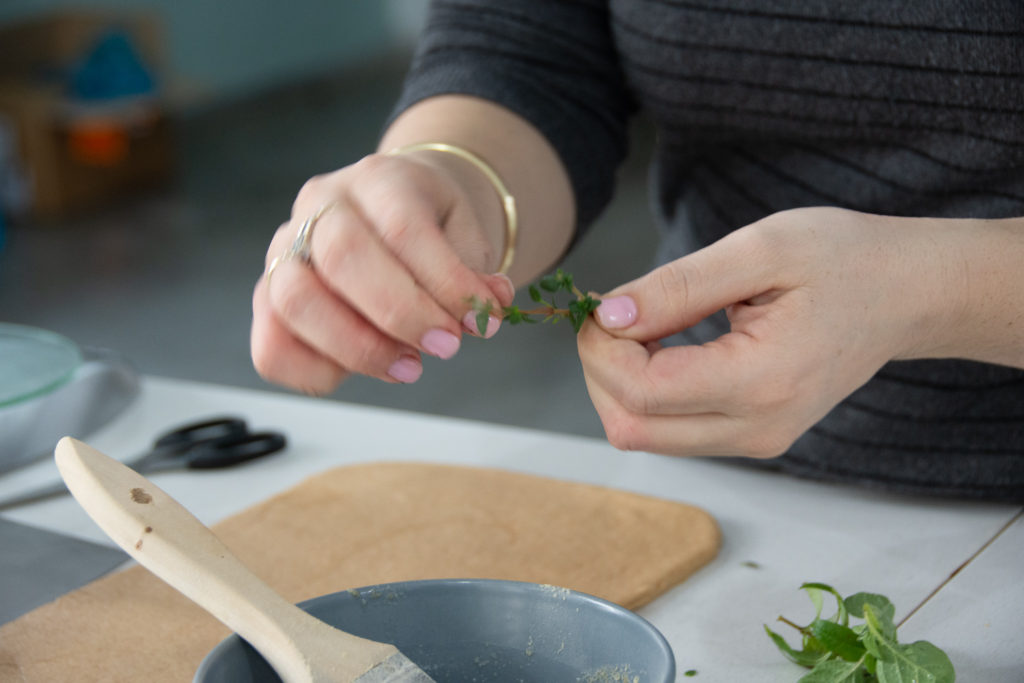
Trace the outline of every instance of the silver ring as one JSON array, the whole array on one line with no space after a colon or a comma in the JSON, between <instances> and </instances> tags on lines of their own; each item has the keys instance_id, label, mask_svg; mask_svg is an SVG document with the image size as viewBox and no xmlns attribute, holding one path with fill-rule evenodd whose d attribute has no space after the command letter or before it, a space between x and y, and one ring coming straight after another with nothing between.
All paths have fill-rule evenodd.
<instances>
[{"instance_id":1,"label":"silver ring","mask_svg":"<svg viewBox=\"0 0 1024 683\"><path fill-rule=\"evenodd\" d=\"M311 248L312 232L315 225L319 218L333 208L334 204L330 203L322 207L313 215L304 220L295 238L289 248L285 253L281 260L299 259L304 264L311 263Z\"/></svg>"},{"instance_id":2,"label":"silver ring","mask_svg":"<svg viewBox=\"0 0 1024 683\"><path fill-rule=\"evenodd\" d=\"M307 265L311 261L311 241L312 229L316 221L315 217L310 217L303 222L295 238L289 248L284 255L284 260L298 259Z\"/></svg>"}]
</instances>

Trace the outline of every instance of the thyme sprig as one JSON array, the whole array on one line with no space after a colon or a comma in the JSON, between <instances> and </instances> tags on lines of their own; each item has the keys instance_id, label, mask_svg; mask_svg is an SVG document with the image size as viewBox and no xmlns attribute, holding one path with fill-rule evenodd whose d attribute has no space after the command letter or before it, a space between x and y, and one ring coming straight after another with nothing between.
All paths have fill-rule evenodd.
<instances>
[{"instance_id":1,"label":"thyme sprig","mask_svg":"<svg viewBox=\"0 0 1024 683\"><path fill-rule=\"evenodd\" d=\"M504 320L512 324L531 323L556 323L562 319L569 319L574 330L577 334L587 318L601 304L599 299L583 292L575 285L573 275L558 268L555 273L543 277L534 285L530 285L528 289L531 300L540 305L527 309L523 309L516 305L504 306L502 310ZM481 335L485 334L488 320L494 309L494 304L490 300L482 301L472 296L469 301L475 314L476 324ZM563 305L558 302L557 296L560 292L567 293L572 297Z\"/></svg>"}]
</instances>

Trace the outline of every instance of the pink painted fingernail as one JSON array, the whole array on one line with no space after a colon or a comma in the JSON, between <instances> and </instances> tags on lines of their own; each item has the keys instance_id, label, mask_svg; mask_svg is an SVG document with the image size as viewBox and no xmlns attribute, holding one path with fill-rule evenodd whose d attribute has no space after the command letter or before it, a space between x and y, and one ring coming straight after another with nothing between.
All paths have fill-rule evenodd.
<instances>
[{"instance_id":1,"label":"pink painted fingernail","mask_svg":"<svg viewBox=\"0 0 1024 683\"><path fill-rule=\"evenodd\" d=\"M416 358L407 356L398 359L392 364L388 370L388 375L402 383L412 383L418 380L422 373L422 363Z\"/></svg>"},{"instance_id":2,"label":"pink painted fingernail","mask_svg":"<svg viewBox=\"0 0 1024 683\"><path fill-rule=\"evenodd\" d=\"M476 313L472 311L468 311L461 321L465 328L475 335L480 336ZM485 332L482 337L489 339L494 336L500 327L501 319L489 314Z\"/></svg>"},{"instance_id":3,"label":"pink painted fingernail","mask_svg":"<svg viewBox=\"0 0 1024 683\"><path fill-rule=\"evenodd\" d=\"M629 296L617 296L602 299L595 312L602 326L611 329L625 328L633 324L637 317L637 307L635 301Z\"/></svg>"},{"instance_id":4,"label":"pink painted fingernail","mask_svg":"<svg viewBox=\"0 0 1024 683\"><path fill-rule=\"evenodd\" d=\"M421 340L421 345L424 350L433 355L443 359L449 359L458 351L460 344L459 337L443 329L435 328L424 334Z\"/></svg>"}]
</instances>

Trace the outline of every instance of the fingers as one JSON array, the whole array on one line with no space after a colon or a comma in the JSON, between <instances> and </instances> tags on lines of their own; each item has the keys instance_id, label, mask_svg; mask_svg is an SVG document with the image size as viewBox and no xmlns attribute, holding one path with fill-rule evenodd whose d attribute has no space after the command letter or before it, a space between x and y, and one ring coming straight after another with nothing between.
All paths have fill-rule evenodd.
<instances>
[{"instance_id":1,"label":"fingers","mask_svg":"<svg viewBox=\"0 0 1024 683\"><path fill-rule=\"evenodd\" d=\"M629 412L617 401L587 377L588 392L604 426L608 440L615 448L681 456L741 456L757 458L770 458L785 452L792 442L783 432L770 429L751 428L750 424L733 416L721 413L705 413L682 416L643 415Z\"/></svg>"},{"instance_id":2,"label":"fingers","mask_svg":"<svg viewBox=\"0 0 1024 683\"><path fill-rule=\"evenodd\" d=\"M254 362L264 378L313 393L327 392L349 373L359 373L394 382L414 382L422 373L421 352L447 360L459 350L462 333L481 334L473 302L491 302L493 313L485 321L483 336L493 336L500 323L500 307L511 303L515 292L507 276L480 274L463 262L486 263L489 246L464 203L436 171L406 160L374 156L344 170L309 180L297 197L291 221L278 229L267 251L266 262L274 276L261 278L254 292L254 318L251 343ZM308 259L296 258L291 250L303 223L309 224ZM453 247L446 230L458 223L460 252Z\"/></svg>"},{"instance_id":3,"label":"fingers","mask_svg":"<svg viewBox=\"0 0 1024 683\"><path fill-rule=\"evenodd\" d=\"M793 379L771 363L758 362L757 340L742 333L731 333L702 346L662 347L613 336L589 321L578 335L579 349L588 391L605 428L609 441L618 448L678 455L727 455L770 458L784 452L800 432L790 418L802 416L785 413L794 404Z\"/></svg>"},{"instance_id":4,"label":"fingers","mask_svg":"<svg viewBox=\"0 0 1024 683\"><path fill-rule=\"evenodd\" d=\"M510 283L486 277L466 264L487 262L485 251L492 250L480 230L465 229L468 211L465 200L433 169L403 158L371 155L328 181L320 181L300 195L293 213L296 219L319 211L325 191L337 198L335 208L321 217L313 234L312 254L314 263L328 285L381 330L434 355L441 355L421 345L423 335L437 328L457 337L463 332L476 333L476 326L464 326L463 319L472 308L472 301L512 301ZM460 251L455 250L448 237L458 226ZM402 296L407 298L397 308L389 306ZM493 327L500 323L500 313L494 316ZM366 275L372 274L372 287Z\"/></svg>"},{"instance_id":5,"label":"fingers","mask_svg":"<svg viewBox=\"0 0 1024 683\"><path fill-rule=\"evenodd\" d=\"M296 337L308 346L346 370L387 380L410 381L407 372L396 376L395 370L408 370L410 362L420 363L417 350L383 334L351 307L330 292L313 270L297 261L282 262L276 270L269 288L269 295L276 317ZM405 361L393 368L400 361Z\"/></svg>"},{"instance_id":6,"label":"fingers","mask_svg":"<svg viewBox=\"0 0 1024 683\"><path fill-rule=\"evenodd\" d=\"M508 306L512 304L515 296L515 289L512 280L506 275L501 273L482 276L484 281L492 292L494 292L501 306Z\"/></svg>"},{"instance_id":7,"label":"fingers","mask_svg":"<svg viewBox=\"0 0 1024 683\"><path fill-rule=\"evenodd\" d=\"M809 208L775 214L609 293L579 336L580 354L588 387L612 442L621 447L677 454L725 454L764 457L778 455L904 348L906 309L887 303L889 296L913 287L913 281L884 257L896 230L880 229L878 218L835 209ZM723 308L731 331L703 345L660 348L651 342L682 330Z\"/></svg>"},{"instance_id":8,"label":"fingers","mask_svg":"<svg viewBox=\"0 0 1024 683\"><path fill-rule=\"evenodd\" d=\"M704 345L676 346L663 348L613 336L596 325L586 324L578 336L579 353L588 381L594 383L629 412L650 415L684 415L726 411L734 408L751 386L763 381L761 368L748 362L755 342L743 333L730 333Z\"/></svg>"},{"instance_id":9,"label":"fingers","mask_svg":"<svg viewBox=\"0 0 1024 683\"><path fill-rule=\"evenodd\" d=\"M658 268L642 277L619 287L605 295L595 313L598 322L608 331L620 337L642 340L654 340L668 336L692 325L721 309L769 292L777 286L778 268L756 232L744 228L701 250Z\"/></svg>"},{"instance_id":10,"label":"fingers","mask_svg":"<svg viewBox=\"0 0 1024 683\"><path fill-rule=\"evenodd\" d=\"M479 231L467 235L463 225L474 220L459 197L452 194L453 189L437 182L435 175L413 163L404 163L392 157L371 157L360 163L369 169L353 182L352 198L362 215L368 217L374 232L402 266L406 268L418 285L426 292L453 318L460 322L474 299L482 302L499 300L509 295L507 277L498 292L491 285L496 282L466 264L471 261L481 268L489 258L482 253L492 250ZM462 252L456 252L451 241L457 233ZM395 202L395 192L401 192L402 202ZM380 182L379 175L384 175L389 182Z\"/></svg>"},{"instance_id":11,"label":"fingers","mask_svg":"<svg viewBox=\"0 0 1024 683\"><path fill-rule=\"evenodd\" d=\"M417 280L414 275L374 233L372 227L349 205L341 204L318 220L312 239L312 269L307 268L306 305L312 305L312 300L334 299L339 303L308 313L316 318L310 322L328 328L330 318L355 310L365 323L376 328L383 336L440 358L451 358L460 347L461 321L449 313ZM277 287L271 289L277 312L290 324L299 322L292 314L302 313L301 297L295 296L296 311L289 311L285 304L291 300L279 297ZM353 324L355 319L348 315L337 323L341 326ZM312 288L314 282L322 286L323 291Z\"/></svg>"},{"instance_id":12,"label":"fingers","mask_svg":"<svg viewBox=\"0 0 1024 683\"><path fill-rule=\"evenodd\" d=\"M253 299L253 320L250 339L251 352L255 369L266 380L313 395L323 395L329 393L343 380L347 373L341 366L318 353L300 341L272 314L267 294L266 279L262 278L255 288Z\"/></svg>"}]
</instances>

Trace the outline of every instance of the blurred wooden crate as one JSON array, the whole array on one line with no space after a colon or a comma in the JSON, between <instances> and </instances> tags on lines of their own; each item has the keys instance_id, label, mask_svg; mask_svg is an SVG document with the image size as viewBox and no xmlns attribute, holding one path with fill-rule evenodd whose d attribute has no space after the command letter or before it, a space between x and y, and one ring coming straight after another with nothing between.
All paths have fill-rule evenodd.
<instances>
[{"instance_id":1,"label":"blurred wooden crate","mask_svg":"<svg viewBox=\"0 0 1024 683\"><path fill-rule=\"evenodd\" d=\"M85 54L104 33L115 28L126 33L148 69L160 80L164 76L160 22L150 16L67 11L0 28L0 114L15 128L23 165L29 177L31 214L37 218L59 218L113 201L139 190L163 184L171 177L175 161L172 128L168 112L158 95L120 98L98 102L74 102L66 93L66 75L71 65Z\"/></svg>"}]
</instances>

